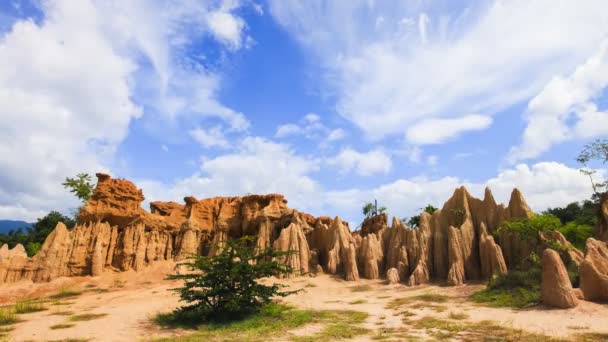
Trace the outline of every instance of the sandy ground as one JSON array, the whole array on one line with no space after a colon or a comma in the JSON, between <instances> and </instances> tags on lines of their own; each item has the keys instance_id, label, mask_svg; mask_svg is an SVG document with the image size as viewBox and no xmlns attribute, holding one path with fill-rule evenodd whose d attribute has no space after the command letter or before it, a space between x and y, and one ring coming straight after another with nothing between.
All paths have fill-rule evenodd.
<instances>
[{"instance_id":1,"label":"sandy ground","mask_svg":"<svg viewBox=\"0 0 608 342\"><path fill-rule=\"evenodd\" d=\"M10 332L9 341L44 341L77 338L95 341L131 341L146 340L161 336L184 335L186 331L168 331L157 328L150 320L156 313L169 311L179 305L176 294L170 291L177 283L162 279L173 269L171 264L161 264L138 273L130 272L105 275L101 277L83 277L58 279L50 283L36 284L25 282L0 286L0 304L10 304L17 299L45 296L66 288L84 290L83 294L73 299L60 300L66 305L50 305L49 310L21 315L22 321ZM553 310L541 307L525 310L517 310L490 308L471 303L466 297L483 287L479 285L468 285L456 287L421 286L412 288L400 285L386 285L381 281L362 280L355 283L325 275L312 278L304 277L280 281L294 288L305 288L304 292L282 299L283 301L304 309L342 309L364 311L370 315L364 325L373 330L404 327L403 317L395 314L405 309L414 314L411 320L428 316L445 318L451 313L467 313L469 322L491 320L505 326L557 337L567 337L571 334L586 332L608 333L608 305L583 302L576 308L568 310ZM451 297L449 302L414 308L405 305L398 309L387 309L386 305L397 298L404 298L428 293L440 293ZM55 324L66 323L67 317L53 314L59 311L70 311L76 314L90 313L107 315L90 321L75 322L72 328L54 330L49 328ZM293 335L311 335L321 330L322 326L314 324L291 331ZM369 287L364 291L355 291L362 285ZM369 340L368 336L356 340Z\"/></svg>"}]
</instances>

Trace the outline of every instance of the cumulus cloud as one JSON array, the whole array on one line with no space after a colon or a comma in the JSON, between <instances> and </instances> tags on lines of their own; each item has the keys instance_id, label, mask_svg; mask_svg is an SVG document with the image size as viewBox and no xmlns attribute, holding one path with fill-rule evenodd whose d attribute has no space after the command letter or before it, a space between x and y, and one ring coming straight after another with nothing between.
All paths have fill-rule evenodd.
<instances>
[{"instance_id":1,"label":"cumulus cloud","mask_svg":"<svg viewBox=\"0 0 608 342\"><path fill-rule=\"evenodd\" d=\"M409 126L424 119L460 118L466 113L482 113L493 114L527 100L539 92L548 81L565 70L570 70L590 56L608 32L608 13L603 0L576 2L565 0L509 1L465 1L448 8L434 2L406 1L371 2L367 0L356 0L340 2L322 1L272 0L269 7L273 17L295 37L324 71L322 90L335 96L339 113L354 123L373 139L405 132Z\"/></svg>"},{"instance_id":2,"label":"cumulus cloud","mask_svg":"<svg viewBox=\"0 0 608 342\"><path fill-rule=\"evenodd\" d=\"M200 172L169 185L150 180L137 181L150 199L170 199L180 201L184 196L193 195L199 198L218 196L242 196L248 193L280 193L285 195L294 208L305 208L315 196L320 189L319 184L310 175L319 169L319 160L298 155L287 145L278 143L259 137L247 137L238 144L235 152L221 155L215 158L201 161Z\"/></svg>"},{"instance_id":3,"label":"cumulus cloud","mask_svg":"<svg viewBox=\"0 0 608 342\"><path fill-rule=\"evenodd\" d=\"M386 174L392 169L392 161L390 155L385 152L381 149L376 149L366 152L360 152L350 148L346 148L336 155L327 159L327 164L336 168L343 174L353 171L357 174L363 176L369 176L375 174L382 173Z\"/></svg>"},{"instance_id":4,"label":"cumulus cloud","mask_svg":"<svg viewBox=\"0 0 608 342\"><path fill-rule=\"evenodd\" d=\"M351 189L340 191L327 191L324 195L327 202L326 206L327 210L335 210L349 220L358 223L363 219L359 212L362 203L375 198L378 202L387 207L390 214L399 217L408 217L417 214L419 209L429 203L441 207L457 187L465 185L472 195L478 197L483 197L485 187L489 186L498 202L507 203L513 188L518 187L522 192L527 202L534 211L538 212L551 207L564 206L569 203L589 198L592 192L588 179L577 170L560 163L552 162L542 162L532 165L520 164L512 168L500 171L496 176L481 182L472 182L456 177L444 177L437 179L433 179L425 177L416 177L408 179L399 179L390 183L367 189ZM605 180L608 176L606 170L602 170L599 175Z\"/></svg>"},{"instance_id":5,"label":"cumulus cloud","mask_svg":"<svg viewBox=\"0 0 608 342\"><path fill-rule=\"evenodd\" d=\"M492 122L492 118L487 116L477 115L467 115L461 118L445 119L428 119L418 122L407 129L406 137L409 142L417 144L437 144L458 136L468 131L483 130L489 127Z\"/></svg>"},{"instance_id":6,"label":"cumulus cloud","mask_svg":"<svg viewBox=\"0 0 608 342\"><path fill-rule=\"evenodd\" d=\"M220 126L216 126L206 130L202 128L198 128L194 129L189 132L192 137L200 144L205 148L216 147L220 147L225 148L229 145Z\"/></svg>"},{"instance_id":7,"label":"cumulus cloud","mask_svg":"<svg viewBox=\"0 0 608 342\"><path fill-rule=\"evenodd\" d=\"M321 122L321 117L314 113L308 113L297 123L293 123L283 124L278 126L275 135L276 138L284 138L298 136L303 136L308 139L315 140L321 140L323 145L344 139L347 135L345 130L341 128L331 129Z\"/></svg>"},{"instance_id":8,"label":"cumulus cloud","mask_svg":"<svg viewBox=\"0 0 608 342\"><path fill-rule=\"evenodd\" d=\"M521 145L512 149L509 158L512 163L519 160L537 157L554 145L566 141L574 139L584 139L608 135L608 113L600 110L594 102L608 85L608 40L605 40L600 46L595 54L582 64L570 75L566 77L558 76L554 78L529 102L525 117L527 124Z\"/></svg>"},{"instance_id":9,"label":"cumulus cloud","mask_svg":"<svg viewBox=\"0 0 608 342\"><path fill-rule=\"evenodd\" d=\"M115 162L114 155L119 144L128 136L130 123L136 119L158 119L162 114L172 118L214 116L225 122L234 130L245 130L249 124L244 115L222 105L216 98L222 78L183 58L182 50L193 40L216 35L209 31L208 14L215 10L234 14L238 2L230 1L232 6L210 4L205 1L188 1L177 3L170 1L130 1L126 2L94 1L45 0L38 2L42 15L42 20L16 19L8 30L0 33L0 154L0 216L31 221L51 210L67 210L78 206L79 202L60 185L64 178L82 172L108 171Z\"/></svg>"}]
</instances>

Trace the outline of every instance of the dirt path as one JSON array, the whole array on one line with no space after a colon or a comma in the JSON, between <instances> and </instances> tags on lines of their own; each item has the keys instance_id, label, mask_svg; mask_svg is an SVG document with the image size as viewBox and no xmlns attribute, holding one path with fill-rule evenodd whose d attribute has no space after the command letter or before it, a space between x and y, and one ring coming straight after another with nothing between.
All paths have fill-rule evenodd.
<instances>
[{"instance_id":1,"label":"dirt path","mask_svg":"<svg viewBox=\"0 0 608 342\"><path fill-rule=\"evenodd\" d=\"M459 315L459 324L470 324L490 320L509 328L520 329L549 336L564 337L583 332L608 333L608 306L585 302L575 309L565 310L552 310L541 307L527 310L514 310L483 307L470 302L467 297L482 286L468 285L457 287L422 286L412 288L399 285L388 286L379 281L362 280L354 283L323 275L314 278L299 278L280 281L294 288L302 288L306 291L282 300L303 309L325 310L353 310L366 312L370 315L364 325L376 334L386 331L412 331L410 322L429 317L446 320ZM46 295L67 287L86 290L77 298L60 300L64 305L50 305L46 311L21 315L23 322L17 324L9 336L9 341L40 341L76 338L98 341L134 341L163 336L187 334L183 331L169 331L158 329L149 321L156 313L169 311L178 305L177 296L168 290L177 284L162 279L169 266L145 272L114 275L101 278L82 278L60 279L48 284L36 284L26 283L0 288L0 301L9 301L17 296L27 294ZM106 314L101 317L87 321L69 322L69 316L55 314L66 311L76 314ZM292 331L292 335L307 336L317 332L323 327L312 325ZM418 296L438 294L448 296L445 302L413 300ZM432 330L422 329L409 336L425 339ZM71 322L74 326L64 329L50 329L52 325ZM370 340L370 335L356 340ZM453 336L457 341L458 334Z\"/></svg>"}]
</instances>

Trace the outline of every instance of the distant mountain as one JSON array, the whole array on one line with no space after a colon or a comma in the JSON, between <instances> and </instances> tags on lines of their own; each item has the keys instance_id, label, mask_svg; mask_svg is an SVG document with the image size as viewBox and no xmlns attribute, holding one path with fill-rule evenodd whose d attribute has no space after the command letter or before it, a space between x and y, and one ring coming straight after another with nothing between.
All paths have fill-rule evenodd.
<instances>
[{"instance_id":1,"label":"distant mountain","mask_svg":"<svg viewBox=\"0 0 608 342\"><path fill-rule=\"evenodd\" d=\"M24 221L10 220L0 220L0 233L8 233L11 229L15 229L23 227L29 227L33 224Z\"/></svg>"}]
</instances>

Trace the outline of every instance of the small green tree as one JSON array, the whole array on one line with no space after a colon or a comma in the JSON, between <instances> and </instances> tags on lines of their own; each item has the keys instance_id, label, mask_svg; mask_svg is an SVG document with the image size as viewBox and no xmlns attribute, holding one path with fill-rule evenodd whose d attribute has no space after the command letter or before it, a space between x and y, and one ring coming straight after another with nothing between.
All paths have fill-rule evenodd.
<instances>
[{"instance_id":1,"label":"small green tree","mask_svg":"<svg viewBox=\"0 0 608 342\"><path fill-rule=\"evenodd\" d=\"M185 263L193 273L169 275L169 279L185 280L182 287L174 289L180 296L181 300L189 304L178 309L173 313L183 321L236 319L256 311L265 304L270 303L272 297L284 297L301 291L282 291L285 285L276 284L266 285L258 282L259 279L294 272L293 268L278 261L284 256L295 253L292 251L280 252L270 248L263 250L257 250L253 245L254 241L252 237L245 237L238 239L229 239L219 253L214 256L197 256Z\"/></svg>"},{"instance_id":2,"label":"small green tree","mask_svg":"<svg viewBox=\"0 0 608 342\"><path fill-rule=\"evenodd\" d=\"M61 184L83 202L88 201L92 195L94 189L94 185L91 181L91 176L86 173L78 173L75 178L66 177L66 180Z\"/></svg>"},{"instance_id":3,"label":"small green tree","mask_svg":"<svg viewBox=\"0 0 608 342\"><path fill-rule=\"evenodd\" d=\"M585 145L576 160L584 167L579 170L581 172L589 177L594 194L599 198L603 192L608 191L608 180L601 183L596 183L593 178L593 176L596 172L595 170L591 170L588 165L592 160L597 160L604 164L608 163L608 139L597 139L592 143Z\"/></svg>"},{"instance_id":4,"label":"small green tree","mask_svg":"<svg viewBox=\"0 0 608 342\"><path fill-rule=\"evenodd\" d=\"M363 206L362 211L365 216L369 218L370 217L374 214L375 205L373 203L369 202L368 202Z\"/></svg>"},{"instance_id":5,"label":"small green tree","mask_svg":"<svg viewBox=\"0 0 608 342\"><path fill-rule=\"evenodd\" d=\"M420 216L422 215L417 215L407 219L402 219L403 222L407 223L410 227L415 228L419 226L420 224ZM439 209L435 207L431 204L427 204L426 208L421 208L417 210L422 211L428 213L432 215L434 212L438 210Z\"/></svg>"}]
</instances>

